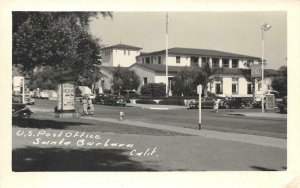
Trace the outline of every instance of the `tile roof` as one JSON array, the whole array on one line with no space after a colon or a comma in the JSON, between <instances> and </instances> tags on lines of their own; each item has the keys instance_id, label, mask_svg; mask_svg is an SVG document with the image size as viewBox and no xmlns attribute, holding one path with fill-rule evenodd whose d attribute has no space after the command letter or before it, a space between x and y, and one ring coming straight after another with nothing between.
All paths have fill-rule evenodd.
<instances>
[{"instance_id":1,"label":"tile roof","mask_svg":"<svg viewBox=\"0 0 300 188\"><path fill-rule=\"evenodd\" d=\"M202 49L186 48L182 48L177 47L168 49L168 54L182 55L186 55L205 56L219 57L238 58L242 58L259 60L261 58L257 57L251 56L233 53L226 52L214 50ZM139 56L148 56L161 54L165 54L165 50L160 50L162 51L157 51L149 53L144 53Z\"/></svg>"},{"instance_id":2,"label":"tile roof","mask_svg":"<svg viewBox=\"0 0 300 188\"><path fill-rule=\"evenodd\" d=\"M131 66L131 67L136 66L140 66L151 70L157 72L165 72L166 70L166 66L163 64L148 64L136 63ZM227 75L234 74L243 74L244 72L245 71L249 73L250 73L251 70L250 69L232 68L223 68L218 70L222 71L219 73L222 74L229 74ZM186 69L191 70L196 68L192 66L189 67L185 66L168 66L168 71L171 72L175 73L180 71L186 68ZM264 70L265 76L273 76L277 74L277 70L271 69L266 69Z\"/></svg>"},{"instance_id":3,"label":"tile roof","mask_svg":"<svg viewBox=\"0 0 300 188\"><path fill-rule=\"evenodd\" d=\"M122 44L118 44L116 45L110 46L102 48L102 50L105 49L127 49L138 50L142 49L142 48L134 46Z\"/></svg>"}]
</instances>

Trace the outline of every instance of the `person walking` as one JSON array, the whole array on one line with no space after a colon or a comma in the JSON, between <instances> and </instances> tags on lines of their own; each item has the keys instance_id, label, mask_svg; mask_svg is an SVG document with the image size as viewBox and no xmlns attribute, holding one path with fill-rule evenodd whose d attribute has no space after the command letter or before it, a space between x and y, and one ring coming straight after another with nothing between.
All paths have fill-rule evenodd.
<instances>
[{"instance_id":1,"label":"person walking","mask_svg":"<svg viewBox=\"0 0 300 188\"><path fill-rule=\"evenodd\" d=\"M220 99L216 99L214 103L214 109L216 113L218 112L219 108Z\"/></svg>"},{"instance_id":2,"label":"person walking","mask_svg":"<svg viewBox=\"0 0 300 188\"><path fill-rule=\"evenodd\" d=\"M88 115L88 99L87 101L86 97L83 97L82 101L82 105L83 113L82 114L83 116Z\"/></svg>"},{"instance_id":3,"label":"person walking","mask_svg":"<svg viewBox=\"0 0 300 188\"><path fill-rule=\"evenodd\" d=\"M92 101L89 97L88 99L88 115L93 115L94 111L95 111L94 108Z\"/></svg>"}]
</instances>

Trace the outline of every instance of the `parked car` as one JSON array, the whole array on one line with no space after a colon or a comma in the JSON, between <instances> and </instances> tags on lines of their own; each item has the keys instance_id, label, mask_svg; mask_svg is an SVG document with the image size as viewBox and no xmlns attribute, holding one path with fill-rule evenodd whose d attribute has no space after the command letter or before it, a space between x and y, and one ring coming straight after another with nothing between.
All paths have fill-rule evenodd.
<instances>
[{"instance_id":1,"label":"parked car","mask_svg":"<svg viewBox=\"0 0 300 188\"><path fill-rule=\"evenodd\" d=\"M106 95L108 96L104 98L103 104L107 105L120 106L126 106L126 102L122 96L112 95Z\"/></svg>"},{"instance_id":2,"label":"parked car","mask_svg":"<svg viewBox=\"0 0 300 188\"><path fill-rule=\"evenodd\" d=\"M24 100L26 104L30 105L34 105L35 101L31 96L30 93L25 93L24 97L25 95L24 99L26 100Z\"/></svg>"},{"instance_id":3,"label":"parked car","mask_svg":"<svg viewBox=\"0 0 300 188\"><path fill-rule=\"evenodd\" d=\"M26 93L25 96L24 100L25 104L32 105L35 103L35 100L31 97L29 93ZM22 95L17 95L19 96L13 96L12 98L12 102L15 103L23 103L22 97L23 99Z\"/></svg>"},{"instance_id":4,"label":"parked car","mask_svg":"<svg viewBox=\"0 0 300 188\"><path fill-rule=\"evenodd\" d=\"M27 106L26 104L20 103L12 103L12 115L13 117L22 118L29 118L33 112L31 112L31 111Z\"/></svg>"},{"instance_id":5,"label":"parked car","mask_svg":"<svg viewBox=\"0 0 300 188\"><path fill-rule=\"evenodd\" d=\"M287 96L286 96L282 98L282 103L281 101L278 105L278 107L280 111L280 113L287 113Z\"/></svg>"},{"instance_id":6,"label":"parked car","mask_svg":"<svg viewBox=\"0 0 300 188\"><path fill-rule=\"evenodd\" d=\"M97 94L95 98L95 103L98 104L104 104L104 100L106 99L107 95L108 94Z\"/></svg>"},{"instance_id":7,"label":"parked car","mask_svg":"<svg viewBox=\"0 0 300 188\"><path fill-rule=\"evenodd\" d=\"M89 97L92 101L94 104L95 102L96 95L92 94L90 94Z\"/></svg>"},{"instance_id":8,"label":"parked car","mask_svg":"<svg viewBox=\"0 0 300 188\"><path fill-rule=\"evenodd\" d=\"M255 101L252 105L253 108L262 108L261 102L262 103L261 101ZM264 99L264 107L266 110L266 99Z\"/></svg>"},{"instance_id":9,"label":"parked car","mask_svg":"<svg viewBox=\"0 0 300 188\"><path fill-rule=\"evenodd\" d=\"M49 97L49 95L48 90L44 90L39 93L39 98L46 99L50 98Z\"/></svg>"},{"instance_id":10,"label":"parked car","mask_svg":"<svg viewBox=\"0 0 300 188\"><path fill-rule=\"evenodd\" d=\"M226 103L228 106L228 108L233 109L238 109L245 108L245 106L249 106L250 105L245 103L247 102L244 102L242 98L235 98L231 99L228 99L226 102Z\"/></svg>"}]
</instances>

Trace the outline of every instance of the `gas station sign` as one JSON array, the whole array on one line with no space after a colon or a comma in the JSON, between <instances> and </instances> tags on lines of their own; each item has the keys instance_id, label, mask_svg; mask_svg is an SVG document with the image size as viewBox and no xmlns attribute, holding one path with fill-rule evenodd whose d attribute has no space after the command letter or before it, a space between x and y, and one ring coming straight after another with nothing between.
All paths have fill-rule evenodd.
<instances>
[{"instance_id":1,"label":"gas station sign","mask_svg":"<svg viewBox=\"0 0 300 188\"><path fill-rule=\"evenodd\" d=\"M251 77L256 78L263 76L262 75L262 69L261 65L252 65L251 68Z\"/></svg>"}]
</instances>

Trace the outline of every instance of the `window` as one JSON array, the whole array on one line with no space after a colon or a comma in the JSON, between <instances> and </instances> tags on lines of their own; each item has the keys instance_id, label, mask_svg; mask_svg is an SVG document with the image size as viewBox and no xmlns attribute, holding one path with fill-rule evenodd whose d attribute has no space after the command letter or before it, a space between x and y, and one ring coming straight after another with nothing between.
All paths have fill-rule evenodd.
<instances>
[{"instance_id":1,"label":"window","mask_svg":"<svg viewBox=\"0 0 300 188\"><path fill-rule=\"evenodd\" d=\"M223 67L225 68L229 68L229 59L224 59L226 58L222 59Z\"/></svg>"},{"instance_id":2,"label":"window","mask_svg":"<svg viewBox=\"0 0 300 188\"><path fill-rule=\"evenodd\" d=\"M147 84L147 77L144 77L143 79L143 83L144 85Z\"/></svg>"},{"instance_id":3,"label":"window","mask_svg":"<svg viewBox=\"0 0 300 188\"><path fill-rule=\"evenodd\" d=\"M124 55L126 55L126 50L124 50Z\"/></svg>"},{"instance_id":4,"label":"window","mask_svg":"<svg viewBox=\"0 0 300 188\"><path fill-rule=\"evenodd\" d=\"M199 57L191 57L191 66L199 66L198 61L199 63Z\"/></svg>"},{"instance_id":5,"label":"window","mask_svg":"<svg viewBox=\"0 0 300 188\"><path fill-rule=\"evenodd\" d=\"M237 85L238 84L234 83L232 85L232 94L237 94L238 93L237 90Z\"/></svg>"},{"instance_id":6,"label":"window","mask_svg":"<svg viewBox=\"0 0 300 188\"><path fill-rule=\"evenodd\" d=\"M150 64L150 58L148 57L145 59L146 63L146 64Z\"/></svg>"},{"instance_id":7,"label":"window","mask_svg":"<svg viewBox=\"0 0 300 188\"><path fill-rule=\"evenodd\" d=\"M239 67L238 63L239 65L239 60L237 59L232 59L232 68L238 68Z\"/></svg>"},{"instance_id":8,"label":"window","mask_svg":"<svg viewBox=\"0 0 300 188\"><path fill-rule=\"evenodd\" d=\"M180 56L176 56L176 63L180 63Z\"/></svg>"},{"instance_id":9,"label":"window","mask_svg":"<svg viewBox=\"0 0 300 188\"><path fill-rule=\"evenodd\" d=\"M248 83L247 86L247 94L253 94L252 84L250 83Z\"/></svg>"},{"instance_id":10,"label":"window","mask_svg":"<svg viewBox=\"0 0 300 188\"><path fill-rule=\"evenodd\" d=\"M201 67L206 67L208 63L208 58L206 57L202 57L201 60Z\"/></svg>"},{"instance_id":11,"label":"window","mask_svg":"<svg viewBox=\"0 0 300 188\"><path fill-rule=\"evenodd\" d=\"M161 56L158 56L158 64L161 64Z\"/></svg>"},{"instance_id":12,"label":"window","mask_svg":"<svg viewBox=\"0 0 300 188\"><path fill-rule=\"evenodd\" d=\"M142 59L142 63L144 64L145 63L145 59L143 57Z\"/></svg>"},{"instance_id":13,"label":"window","mask_svg":"<svg viewBox=\"0 0 300 188\"><path fill-rule=\"evenodd\" d=\"M151 57L150 62L152 65L153 63L153 57Z\"/></svg>"},{"instance_id":14,"label":"window","mask_svg":"<svg viewBox=\"0 0 300 188\"><path fill-rule=\"evenodd\" d=\"M216 94L222 94L222 87L221 83L216 83Z\"/></svg>"},{"instance_id":15,"label":"window","mask_svg":"<svg viewBox=\"0 0 300 188\"><path fill-rule=\"evenodd\" d=\"M222 79L221 77L216 77L215 80L215 94L223 94L223 85L222 82L223 84Z\"/></svg>"},{"instance_id":16,"label":"window","mask_svg":"<svg viewBox=\"0 0 300 188\"><path fill-rule=\"evenodd\" d=\"M238 78L232 78L232 94L238 94Z\"/></svg>"},{"instance_id":17,"label":"window","mask_svg":"<svg viewBox=\"0 0 300 188\"><path fill-rule=\"evenodd\" d=\"M128 50L128 55L130 55L130 50Z\"/></svg>"},{"instance_id":18,"label":"window","mask_svg":"<svg viewBox=\"0 0 300 188\"><path fill-rule=\"evenodd\" d=\"M215 68L219 67L219 59L217 58L212 58L212 67Z\"/></svg>"}]
</instances>

